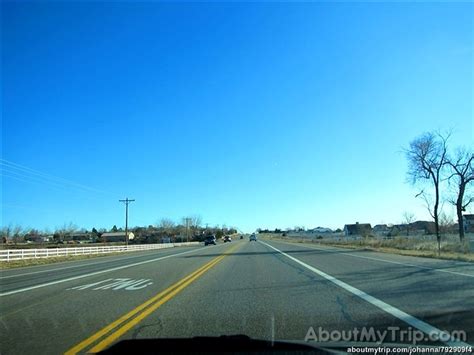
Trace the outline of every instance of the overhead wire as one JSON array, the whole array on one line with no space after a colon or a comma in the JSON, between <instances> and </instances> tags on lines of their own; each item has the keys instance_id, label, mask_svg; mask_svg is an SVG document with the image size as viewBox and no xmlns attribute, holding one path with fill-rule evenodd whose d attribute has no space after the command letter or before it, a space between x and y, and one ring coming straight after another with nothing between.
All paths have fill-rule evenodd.
<instances>
[{"instance_id":1,"label":"overhead wire","mask_svg":"<svg viewBox=\"0 0 474 355\"><path fill-rule=\"evenodd\" d=\"M95 188L67 179L33 169L5 159L0 158L0 176L27 183L44 184L50 185L50 187L69 190L74 189L78 191L105 195L116 196L116 194L111 193L111 192Z\"/></svg>"}]
</instances>

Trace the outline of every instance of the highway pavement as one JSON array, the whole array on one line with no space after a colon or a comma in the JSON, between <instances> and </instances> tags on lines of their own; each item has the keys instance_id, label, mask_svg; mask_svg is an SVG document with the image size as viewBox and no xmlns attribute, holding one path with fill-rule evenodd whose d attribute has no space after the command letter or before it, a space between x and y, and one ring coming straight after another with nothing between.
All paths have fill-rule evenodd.
<instances>
[{"instance_id":1,"label":"highway pavement","mask_svg":"<svg viewBox=\"0 0 474 355\"><path fill-rule=\"evenodd\" d=\"M383 343L464 346L474 343L474 264L412 257L358 250L341 249L310 244L290 243L268 239L251 242L246 239L213 246L181 247L18 269L0 271L0 354L68 354L98 352L122 339L166 338L244 334L256 339L294 341L323 346L340 342L365 344L379 340ZM357 331L367 332L365 340Z\"/></svg>"}]
</instances>

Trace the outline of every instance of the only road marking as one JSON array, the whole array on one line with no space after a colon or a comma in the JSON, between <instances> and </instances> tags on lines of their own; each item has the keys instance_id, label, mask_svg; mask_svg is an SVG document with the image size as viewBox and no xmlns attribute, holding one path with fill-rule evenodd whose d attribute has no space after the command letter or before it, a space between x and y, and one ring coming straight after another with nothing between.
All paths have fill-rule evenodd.
<instances>
[{"instance_id":1,"label":"only road marking","mask_svg":"<svg viewBox=\"0 0 474 355\"><path fill-rule=\"evenodd\" d=\"M141 279L119 278L114 279L108 279L96 282L90 284L82 285L70 288L67 290L83 290L87 289L98 290L109 290L107 289L117 290L124 289L128 291L133 291L142 289L154 283L149 279ZM99 287L92 288L97 285ZM108 283L104 285L107 281Z\"/></svg>"}]
</instances>

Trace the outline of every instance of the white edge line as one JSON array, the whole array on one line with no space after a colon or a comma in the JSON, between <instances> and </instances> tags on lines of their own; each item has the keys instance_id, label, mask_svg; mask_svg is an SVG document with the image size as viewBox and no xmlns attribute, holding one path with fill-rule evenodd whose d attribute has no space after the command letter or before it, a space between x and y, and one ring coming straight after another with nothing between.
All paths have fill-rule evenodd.
<instances>
[{"instance_id":1,"label":"white edge line","mask_svg":"<svg viewBox=\"0 0 474 355\"><path fill-rule=\"evenodd\" d=\"M461 276L471 277L474 278L474 274L469 274L442 269L424 266L413 264L394 261L384 259L365 256L359 255L355 255L347 253L345 249L336 248L328 247L320 247L304 245L296 244L288 242L281 242L281 243L300 246L304 248L324 251L328 250L332 250L340 252L339 254L347 256L360 258L389 263L396 264L404 266L430 270L437 272L441 272L453 274ZM400 255L403 256L405 255Z\"/></svg>"},{"instance_id":2,"label":"white edge line","mask_svg":"<svg viewBox=\"0 0 474 355\"><path fill-rule=\"evenodd\" d=\"M319 275L349 292L357 296L384 311L429 335L436 334L438 335L437 339L450 339L447 341L442 341L446 344L453 347L456 346L464 346L469 347L470 345L454 338L450 334L435 327L417 318L366 293L318 269L311 266L264 242L260 241L260 242L297 263L303 266L309 270Z\"/></svg>"},{"instance_id":3,"label":"white edge line","mask_svg":"<svg viewBox=\"0 0 474 355\"><path fill-rule=\"evenodd\" d=\"M194 249L192 250L183 252L169 255L153 259L135 263L104 270L76 276L68 278L37 285L15 290L2 293L0 293L0 297L2 297L10 295L24 292L40 288L58 284L79 279L83 278L97 275L109 272L128 268L136 266L169 258L177 256L186 254L197 251L202 249Z\"/></svg>"}]
</instances>

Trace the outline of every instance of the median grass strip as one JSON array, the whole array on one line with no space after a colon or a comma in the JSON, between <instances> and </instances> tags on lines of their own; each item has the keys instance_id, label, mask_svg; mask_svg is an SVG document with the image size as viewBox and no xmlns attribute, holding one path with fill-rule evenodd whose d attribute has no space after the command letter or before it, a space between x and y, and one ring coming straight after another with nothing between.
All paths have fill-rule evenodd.
<instances>
[{"instance_id":1,"label":"median grass strip","mask_svg":"<svg viewBox=\"0 0 474 355\"><path fill-rule=\"evenodd\" d=\"M88 353L95 353L101 351L111 344L140 322L151 314L162 305L171 299L213 267L234 251L239 245L235 245L223 254L213 259L198 269L148 300L113 322L103 328L88 338L76 345L72 348L65 352L65 355L77 354L101 339L101 341L88 351Z\"/></svg>"}]
</instances>

